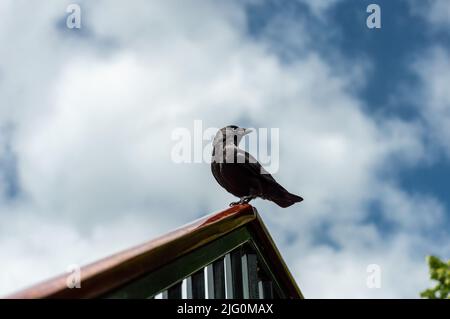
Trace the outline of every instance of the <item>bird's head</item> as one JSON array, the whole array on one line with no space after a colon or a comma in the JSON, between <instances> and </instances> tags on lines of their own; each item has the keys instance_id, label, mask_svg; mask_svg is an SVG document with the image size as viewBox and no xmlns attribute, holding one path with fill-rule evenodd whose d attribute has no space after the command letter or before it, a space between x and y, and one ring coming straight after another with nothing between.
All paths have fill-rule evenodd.
<instances>
[{"instance_id":1,"label":"bird's head","mask_svg":"<svg viewBox=\"0 0 450 319\"><path fill-rule=\"evenodd\" d=\"M223 145L231 143L233 143L237 146L238 146L242 138L246 135L252 132L252 130L251 129L241 128L237 126L233 125L229 125L219 130L216 135L214 139L214 144L219 143L223 143Z\"/></svg>"}]
</instances>

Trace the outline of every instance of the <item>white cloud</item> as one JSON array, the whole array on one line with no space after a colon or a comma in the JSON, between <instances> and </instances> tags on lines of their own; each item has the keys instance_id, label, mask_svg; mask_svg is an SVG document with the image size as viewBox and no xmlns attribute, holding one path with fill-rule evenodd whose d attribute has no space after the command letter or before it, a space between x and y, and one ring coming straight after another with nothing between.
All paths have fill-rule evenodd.
<instances>
[{"instance_id":1,"label":"white cloud","mask_svg":"<svg viewBox=\"0 0 450 319\"><path fill-rule=\"evenodd\" d=\"M8 223L0 225L2 233L0 240L2 247L2 270L0 274L2 293L15 290L68 271L67 267L71 264L84 265L90 262L128 248L136 243L143 242L159 234L159 229L167 228L167 222L163 219L156 216L151 220L136 215L119 217L96 224L90 229L78 229L69 224L60 222L55 219L33 213L15 211L16 216L10 219Z\"/></svg>"},{"instance_id":2,"label":"white cloud","mask_svg":"<svg viewBox=\"0 0 450 319\"><path fill-rule=\"evenodd\" d=\"M426 19L429 24L433 27L433 30L448 30L448 26L450 26L450 5L449 1L445 0L425 0L427 1L414 2L410 1L411 8L412 12Z\"/></svg>"},{"instance_id":3,"label":"white cloud","mask_svg":"<svg viewBox=\"0 0 450 319\"><path fill-rule=\"evenodd\" d=\"M254 202L268 224L306 296L325 297L359 296L414 297L426 282L425 265L421 254L434 245L417 230L435 225L426 216L441 216L442 208L434 199L415 195L411 204L407 193L380 177L390 163L413 165L424 156L421 132L417 126L397 119L374 120L363 111L363 103L350 92L362 82L359 64L345 73L305 47L303 56L288 64L267 50L267 38L257 41L247 36L244 10L238 3L154 1L120 5L120 1L82 2L82 10L86 15L85 35L74 36L71 31L55 28L64 15L65 6L44 5L37 15L14 1L6 10L8 18L25 11L19 20L8 19L0 21L1 39L20 55L0 68L0 119L2 123L13 123L14 131L10 139L18 159L17 166L22 194L15 200L3 198L0 213L2 217L0 237L2 271L1 294L65 270L66 265L91 261L180 225L206 213L220 209L233 199L215 183L206 164L177 165L170 161L171 131L178 126L192 127L194 119L202 119L206 126L218 127L243 121L257 127L279 127L281 136L281 165L277 178L288 189L305 197L304 203L285 210L260 200ZM383 237L383 231L368 221L368 202L379 202L383 214L395 222L397 229L389 239ZM385 272L385 288L372 294L365 285L366 266L370 263L381 263ZM338 250L317 243L319 234L328 236L340 246ZM0 54L3 62L13 55L2 47ZM420 238L423 250L411 252ZM407 284L400 285L407 273L411 274ZM319 231L324 223L330 228L325 232ZM30 27L31 21L40 27ZM416 203L422 203L418 213Z\"/></svg>"},{"instance_id":4,"label":"white cloud","mask_svg":"<svg viewBox=\"0 0 450 319\"><path fill-rule=\"evenodd\" d=\"M348 246L341 251L337 251L324 246L320 246L308 252L302 259L298 258L295 265L295 270L300 282L306 288L304 292L309 298L398 298L402 296L417 297L417 292L427 286L427 269L420 265L424 263L424 259L412 260L409 254L405 252L402 243L390 243L390 247L382 250L370 249L354 251ZM380 288L368 288L367 281L370 274L366 268L373 264L379 265L381 271L380 276L381 284ZM309 270L305 273L301 271L302 267ZM366 235L364 228L364 232L359 232L358 235ZM411 243L404 243L407 248Z\"/></svg>"},{"instance_id":5,"label":"white cloud","mask_svg":"<svg viewBox=\"0 0 450 319\"><path fill-rule=\"evenodd\" d=\"M307 0L297 0L301 3L305 4L310 9L312 13L318 17L323 18L326 12L331 8L341 1L342 0L313 0L315 1Z\"/></svg>"}]
</instances>

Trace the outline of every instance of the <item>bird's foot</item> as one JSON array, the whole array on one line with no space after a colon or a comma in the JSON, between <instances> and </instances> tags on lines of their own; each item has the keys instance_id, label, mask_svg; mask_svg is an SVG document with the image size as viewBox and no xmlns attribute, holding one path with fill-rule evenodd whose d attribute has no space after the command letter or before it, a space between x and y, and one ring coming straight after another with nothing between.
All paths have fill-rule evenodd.
<instances>
[{"instance_id":1,"label":"bird's foot","mask_svg":"<svg viewBox=\"0 0 450 319\"><path fill-rule=\"evenodd\" d=\"M228 205L231 207L236 205L240 205L241 203L241 201L237 201L239 202L232 202Z\"/></svg>"},{"instance_id":2,"label":"bird's foot","mask_svg":"<svg viewBox=\"0 0 450 319\"><path fill-rule=\"evenodd\" d=\"M241 197L239 201L230 203L229 205L230 207L233 206L237 205L246 204L250 202L251 200L255 198L255 196L249 195L251 196L247 196Z\"/></svg>"},{"instance_id":3,"label":"bird's foot","mask_svg":"<svg viewBox=\"0 0 450 319\"><path fill-rule=\"evenodd\" d=\"M243 203L248 203L252 200L256 198L256 196L252 195L248 196L243 196L245 197L241 198L241 201L243 201Z\"/></svg>"}]
</instances>

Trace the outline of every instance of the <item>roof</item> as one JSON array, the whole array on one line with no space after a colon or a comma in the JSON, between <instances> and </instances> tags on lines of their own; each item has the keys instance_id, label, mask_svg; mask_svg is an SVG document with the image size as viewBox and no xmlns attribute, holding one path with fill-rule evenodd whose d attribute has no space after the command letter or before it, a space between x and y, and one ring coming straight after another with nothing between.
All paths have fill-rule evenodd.
<instances>
[{"instance_id":1,"label":"roof","mask_svg":"<svg viewBox=\"0 0 450 319\"><path fill-rule=\"evenodd\" d=\"M241 227L246 227L252 234L253 239L261 248L262 253L270 260L271 267L288 298L303 298L302 294L286 265L272 238L255 208L248 204L234 206L222 211L204 217L155 239L105 258L81 268L81 288L75 289L68 288L66 282L68 274L63 274L6 297L9 298L94 298L99 297L111 291L161 267L168 263L213 241Z\"/></svg>"}]
</instances>

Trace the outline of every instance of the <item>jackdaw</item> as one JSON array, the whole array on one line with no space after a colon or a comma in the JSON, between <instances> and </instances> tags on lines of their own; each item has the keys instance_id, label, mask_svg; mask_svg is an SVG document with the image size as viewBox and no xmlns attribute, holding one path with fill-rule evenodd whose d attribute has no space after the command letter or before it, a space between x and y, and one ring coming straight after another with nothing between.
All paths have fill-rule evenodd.
<instances>
[{"instance_id":1,"label":"jackdaw","mask_svg":"<svg viewBox=\"0 0 450 319\"><path fill-rule=\"evenodd\" d=\"M212 174L220 185L231 194L240 198L238 202L231 203L230 206L246 203L258 197L272 201L281 207L287 207L292 205L297 202L301 202L304 198L290 193L278 183L275 180L260 164L253 156L238 147L242 137L253 130L238 127L234 125L230 125L219 130L213 141L213 148L211 166Z\"/></svg>"}]
</instances>

